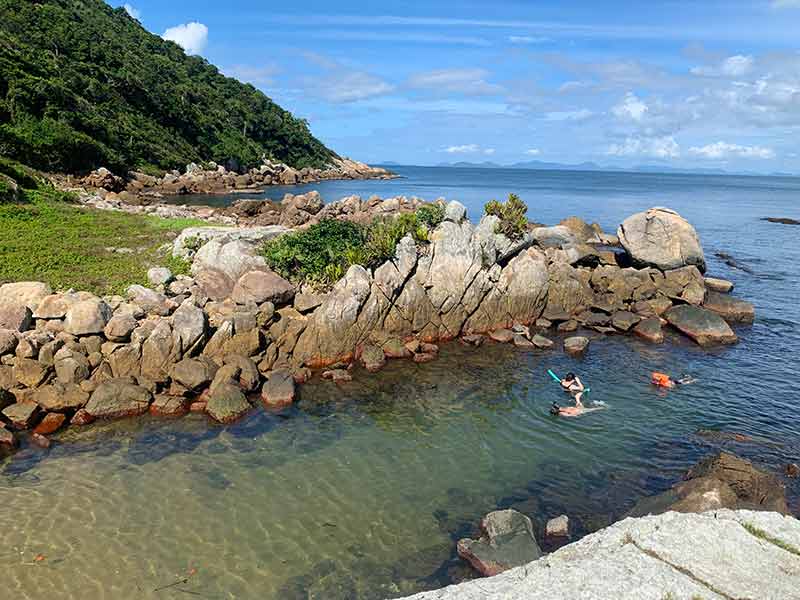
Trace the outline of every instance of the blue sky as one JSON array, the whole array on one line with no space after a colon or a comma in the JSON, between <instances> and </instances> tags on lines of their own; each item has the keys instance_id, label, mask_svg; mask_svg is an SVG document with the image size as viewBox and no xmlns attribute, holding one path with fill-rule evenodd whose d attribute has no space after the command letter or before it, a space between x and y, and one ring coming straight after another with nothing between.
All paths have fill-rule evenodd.
<instances>
[{"instance_id":1,"label":"blue sky","mask_svg":"<svg viewBox=\"0 0 800 600\"><path fill-rule=\"evenodd\" d=\"M309 120L313 133L338 152L364 161L415 164L489 160L503 164L532 160L574 163L585 161L621 166L660 164L676 167L719 167L734 170L800 172L800 0L623 2L447 1L366 3L352 1L275 3L252 0L202 1L129 0L126 7L148 30L176 41L192 53L201 54L225 73L255 85L293 113Z\"/></svg>"}]
</instances>

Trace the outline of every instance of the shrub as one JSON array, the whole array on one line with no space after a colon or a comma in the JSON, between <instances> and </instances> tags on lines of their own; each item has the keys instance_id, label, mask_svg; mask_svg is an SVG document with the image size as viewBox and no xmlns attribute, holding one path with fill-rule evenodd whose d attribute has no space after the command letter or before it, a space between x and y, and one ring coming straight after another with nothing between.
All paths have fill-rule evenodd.
<instances>
[{"instance_id":1,"label":"shrub","mask_svg":"<svg viewBox=\"0 0 800 600\"><path fill-rule=\"evenodd\" d=\"M410 233L416 242L428 242L428 227L420 222L416 213L405 213L393 218L377 218L368 227L351 222L329 219L323 220L304 231L287 234L266 243L262 252L269 267L289 280L302 281L324 286L331 285L343 277L349 267L357 263L366 268L375 268L394 257L397 244Z\"/></svg>"},{"instance_id":2,"label":"shrub","mask_svg":"<svg viewBox=\"0 0 800 600\"><path fill-rule=\"evenodd\" d=\"M495 229L495 233L501 233L514 240L521 238L525 232L527 227L527 215L528 206L515 194L511 193L505 203L498 202L497 200L492 200L485 205L485 214L490 215L497 216L500 220Z\"/></svg>"},{"instance_id":3,"label":"shrub","mask_svg":"<svg viewBox=\"0 0 800 600\"><path fill-rule=\"evenodd\" d=\"M425 225L431 230L435 228L444 220L445 212L445 208L443 204L439 202L431 204L425 204L416 210L416 215L419 222Z\"/></svg>"},{"instance_id":4,"label":"shrub","mask_svg":"<svg viewBox=\"0 0 800 600\"><path fill-rule=\"evenodd\" d=\"M352 253L364 248L366 238L363 226L347 221L325 219L303 231L287 234L266 243L262 252L268 265L275 271L288 279L301 280L325 284L332 283L343 275L347 267L346 257L353 257Z\"/></svg>"}]
</instances>

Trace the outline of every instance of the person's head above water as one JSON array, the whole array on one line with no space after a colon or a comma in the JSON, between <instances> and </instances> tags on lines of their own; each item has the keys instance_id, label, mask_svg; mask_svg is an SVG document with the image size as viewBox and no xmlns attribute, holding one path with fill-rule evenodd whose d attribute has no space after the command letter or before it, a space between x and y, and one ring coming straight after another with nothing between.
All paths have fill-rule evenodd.
<instances>
[{"instance_id":1,"label":"person's head above water","mask_svg":"<svg viewBox=\"0 0 800 600\"><path fill-rule=\"evenodd\" d=\"M567 381L571 381L575 379L576 379L576 375L574 373L570 372L565 376L564 380Z\"/></svg>"}]
</instances>

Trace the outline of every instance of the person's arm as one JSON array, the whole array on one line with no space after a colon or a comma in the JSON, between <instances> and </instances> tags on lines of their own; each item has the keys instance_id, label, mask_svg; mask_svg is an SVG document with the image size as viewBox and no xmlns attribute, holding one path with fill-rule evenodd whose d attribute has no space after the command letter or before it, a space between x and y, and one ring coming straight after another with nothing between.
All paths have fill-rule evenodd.
<instances>
[{"instance_id":1,"label":"person's arm","mask_svg":"<svg viewBox=\"0 0 800 600\"><path fill-rule=\"evenodd\" d=\"M575 382L580 389L581 391L585 390L585 387L581 380L576 375Z\"/></svg>"}]
</instances>

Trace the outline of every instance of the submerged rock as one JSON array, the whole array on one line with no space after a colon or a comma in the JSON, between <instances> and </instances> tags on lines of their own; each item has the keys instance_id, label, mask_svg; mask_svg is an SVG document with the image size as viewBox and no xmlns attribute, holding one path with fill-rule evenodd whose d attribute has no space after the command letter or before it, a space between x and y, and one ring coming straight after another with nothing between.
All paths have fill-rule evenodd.
<instances>
[{"instance_id":1,"label":"submerged rock","mask_svg":"<svg viewBox=\"0 0 800 600\"><path fill-rule=\"evenodd\" d=\"M664 340L664 334L662 328L661 320L656 317L642 319L633 329L633 334L651 343L662 343Z\"/></svg>"},{"instance_id":2,"label":"submerged rock","mask_svg":"<svg viewBox=\"0 0 800 600\"><path fill-rule=\"evenodd\" d=\"M468 561L481 575L491 576L538 559L542 554L534 536L532 522L528 517L512 509L490 512L481 520L480 527L482 535L479 539L460 539L457 545L457 550L460 557Z\"/></svg>"},{"instance_id":3,"label":"submerged rock","mask_svg":"<svg viewBox=\"0 0 800 600\"><path fill-rule=\"evenodd\" d=\"M575 336L564 339L564 349L567 354L573 357L580 357L585 353L589 345L589 339L582 336Z\"/></svg>"}]
</instances>

